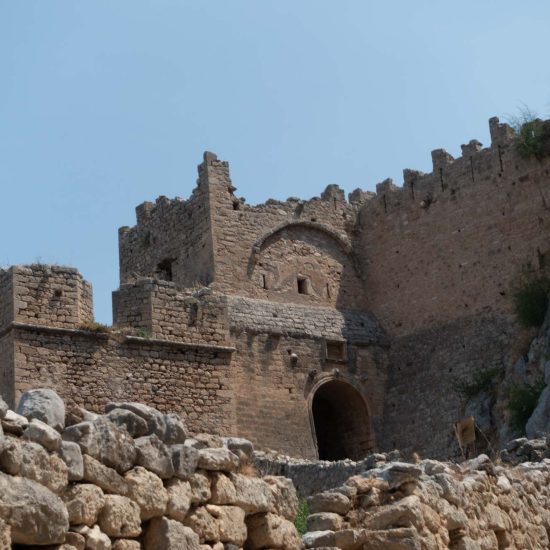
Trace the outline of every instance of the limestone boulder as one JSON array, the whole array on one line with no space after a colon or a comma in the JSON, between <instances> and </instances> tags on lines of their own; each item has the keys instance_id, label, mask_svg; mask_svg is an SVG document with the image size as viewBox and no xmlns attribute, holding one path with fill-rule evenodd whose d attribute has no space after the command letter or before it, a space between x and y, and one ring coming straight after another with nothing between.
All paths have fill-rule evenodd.
<instances>
[{"instance_id":1,"label":"limestone boulder","mask_svg":"<svg viewBox=\"0 0 550 550\"><path fill-rule=\"evenodd\" d=\"M63 401L55 391L51 389L43 388L30 390L26 392L21 396L16 412L21 415L29 419L35 418L45 423L58 431L62 431L65 426L65 406Z\"/></svg>"},{"instance_id":2,"label":"limestone boulder","mask_svg":"<svg viewBox=\"0 0 550 550\"><path fill-rule=\"evenodd\" d=\"M141 546L140 542L136 540L126 539L116 539L112 545L112 550L140 550Z\"/></svg>"},{"instance_id":3,"label":"limestone boulder","mask_svg":"<svg viewBox=\"0 0 550 550\"><path fill-rule=\"evenodd\" d=\"M168 500L166 508L166 516L172 519L182 522L185 518L191 507L192 492L190 483L187 481L175 478L168 481L166 485L166 489L168 494Z\"/></svg>"},{"instance_id":4,"label":"limestone boulder","mask_svg":"<svg viewBox=\"0 0 550 550\"><path fill-rule=\"evenodd\" d=\"M263 478L266 483L268 484L273 496L273 509L271 511L293 522L298 512L299 504L299 500L292 480L281 476L268 476Z\"/></svg>"},{"instance_id":5,"label":"limestone boulder","mask_svg":"<svg viewBox=\"0 0 550 550\"><path fill-rule=\"evenodd\" d=\"M174 474L174 470L169 449L155 434L141 437L135 440L136 452L136 464L145 468L153 472L163 479L171 478Z\"/></svg>"},{"instance_id":6,"label":"limestone boulder","mask_svg":"<svg viewBox=\"0 0 550 550\"><path fill-rule=\"evenodd\" d=\"M234 504L237 497L235 487L227 475L221 472L215 472L211 474L211 490L212 494L211 499L211 504L221 505Z\"/></svg>"},{"instance_id":7,"label":"limestone boulder","mask_svg":"<svg viewBox=\"0 0 550 550\"><path fill-rule=\"evenodd\" d=\"M240 474L230 474L230 478L235 488L236 495L234 504L242 508L248 514L256 514L272 510L274 506L274 499L273 494L268 483L261 479L250 477Z\"/></svg>"},{"instance_id":8,"label":"limestone boulder","mask_svg":"<svg viewBox=\"0 0 550 550\"><path fill-rule=\"evenodd\" d=\"M11 529L8 523L0 518L0 550L11 550L12 546L11 541Z\"/></svg>"},{"instance_id":9,"label":"limestone boulder","mask_svg":"<svg viewBox=\"0 0 550 550\"><path fill-rule=\"evenodd\" d=\"M105 503L98 517L98 524L102 532L106 533L109 537L124 538L131 538L139 536L141 533L140 509L138 505L128 498L120 495L105 495Z\"/></svg>"},{"instance_id":10,"label":"limestone boulder","mask_svg":"<svg viewBox=\"0 0 550 550\"><path fill-rule=\"evenodd\" d=\"M83 459L84 473L83 479L100 487L105 492L111 494L116 494L125 496L128 492L128 486L126 481L117 471L102 464L90 456L84 455Z\"/></svg>"},{"instance_id":11,"label":"limestone boulder","mask_svg":"<svg viewBox=\"0 0 550 550\"><path fill-rule=\"evenodd\" d=\"M72 547L77 550L85 550L86 544L86 540L85 536L79 533L73 531L69 531L65 537L65 545Z\"/></svg>"},{"instance_id":12,"label":"limestone boulder","mask_svg":"<svg viewBox=\"0 0 550 550\"><path fill-rule=\"evenodd\" d=\"M49 451L57 451L61 445L61 437L58 431L40 420L33 418L23 433L22 438L39 444Z\"/></svg>"},{"instance_id":13,"label":"limestone boulder","mask_svg":"<svg viewBox=\"0 0 550 550\"><path fill-rule=\"evenodd\" d=\"M92 529L86 526L82 526L83 528L79 531L85 536L86 542L86 550L112 550L112 544L109 536L101 531L98 525L96 525Z\"/></svg>"},{"instance_id":14,"label":"limestone boulder","mask_svg":"<svg viewBox=\"0 0 550 550\"><path fill-rule=\"evenodd\" d=\"M191 500L193 504L201 504L211 500L211 481L206 473L202 471L198 471L189 477L189 481L192 493Z\"/></svg>"},{"instance_id":15,"label":"limestone boulder","mask_svg":"<svg viewBox=\"0 0 550 550\"><path fill-rule=\"evenodd\" d=\"M8 410L5 415L1 422L2 427L4 432L15 435L20 436L28 426L29 422L27 418L14 412L15 411Z\"/></svg>"},{"instance_id":16,"label":"limestone boulder","mask_svg":"<svg viewBox=\"0 0 550 550\"><path fill-rule=\"evenodd\" d=\"M246 517L246 523L248 531L247 548L251 550L257 550L266 548L292 550L300 550L302 547L302 541L293 523L279 516L269 513L262 513Z\"/></svg>"},{"instance_id":17,"label":"limestone boulder","mask_svg":"<svg viewBox=\"0 0 550 550\"><path fill-rule=\"evenodd\" d=\"M247 529L245 521L245 512L241 508L234 506L220 506L208 504L206 507L207 512L215 519L217 526L219 540L224 543L233 544L239 547L243 546L247 538Z\"/></svg>"},{"instance_id":18,"label":"limestone boulder","mask_svg":"<svg viewBox=\"0 0 550 550\"><path fill-rule=\"evenodd\" d=\"M179 522L165 517L155 518L149 523L143 542L144 550L158 550L162 549L167 550L200 550L199 536L190 529Z\"/></svg>"},{"instance_id":19,"label":"limestone boulder","mask_svg":"<svg viewBox=\"0 0 550 550\"><path fill-rule=\"evenodd\" d=\"M129 434L134 438L137 438L148 434L148 424L142 417L127 409L115 408L107 412L106 416L111 422L120 427L126 429Z\"/></svg>"},{"instance_id":20,"label":"limestone boulder","mask_svg":"<svg viewBox=\"0 0 550 550\"><path fill-rule=\"evenodd\" d=\"M307 548L329 548L331 549L336 548L335 543L335 532L331 530L322 530L318 531L310 531L304 534L302 538L303 545Z\"/></svg>"},{"instance_id":21,"label":"limestone boulder","mask_svg":"<svg viewBox=\"0 0 550 550\"><path fill-rule=\"evenodd\" d=\"M187 435L187 429L183 420L179 415L171 413L164 416L165 424L166 428L163 439L163 442L168 445L182 444L185 442Z\"/></svg>"},{"instance_id":22,"label":"limestone boulder","mask_svg":"<svg viewBox=\"0 0 550 550\"><path fill-rule=\"evenodd\" d=\"M100 444L98 431L96 425L91 421L84 421L68 427L62 432L62 438L64 441L68 441L76 443L80 446L82 454L88 455L96 459L100 459Z\"/></svg>"},{"instance_id":23,"label":"limestone boulder","mask_svg":"<svg viewBox=\"0 0 550 550\"><path fill-rule=\"evenodd\" d=\"M93 422L96 429L99 446L99 451L100 461L107 466L115 469L120 473L124 473L134 466L137 454L134 440L126 430L117 426L104 417L101 417Z\"/></svg>"},{"instance_id":24,"label":"limestone boulder","mask_svg":"<svg viewBox=\"0 0 550 550\"><path fill-rule=\"evenodd\" d=\"M343 517L338 514L329 512L313 513L307 519L307 531L324 531L329 530L333 531L340 530L343 525Z\"/></svg>"},{"instance_id":25,"label":"limestone boulder","mask_svg":"<svg viewBox=\"0 0 550 550\"><path fill-rule=\"evenodd\" d=\"M128 486L128 495L133 501L137 503L140 509L140 514L141 520L145 521L165 514L169 497L161 479L155 474L142 467L138 466L127 472L124 476Z\"/></svg>"},{"instance_id":26,"label":"limestone boulder","mask_svg":"<svg viewBox=\"0 0 550 550\"><path fill-rule=\"evenodd\" d=\"M224 440L225 445L227 448L238 456L242 456L246 457L250 460L252 458L254 451L253 445L248 439L235 437L229 437Z\"/></svg>"},{"instance_id":27,"label":"limestone boulder","mask_svg":"<svg viewBox=\"0 0 550 550\"><path fill-rule=\"evenodd\" d=\"M238 456L225 447L220 447L218 448L206 448L198 451L198 468L206 470L217 471L232 472L237 470L240 462Z\"/></svg>"},{"instance_id":28,"label":"limestone boulder","mask_svg":"<svg viewBox=\"0 0 550 550\"><path fill-rule=\"evenodd\" d=\"M56 455L51 455L40 445L30 441L10 437L5 439L2 452L0 455L0 466L3 471L12 475L16 475L30 479L44 485L56 493L60 493L68 483L68 471L64 462Z\"/></svg>"},{"instance_id":29,"label":"limestone boulder","mask_svg":"<svg viewBox=\"0 0 550 550\"><path fill-rule=\"evenodd\" d=\"M191 528L199 537L200 542L217 541L219 538L219 525L215 518L210 514L205 506L200 506L190 511L182 523Z\"/></svg>"},{"instance_id":30,"label":"limestone boulder","mask_svg":"<svg viewBox=\"0 0 550 550\"><path fill-rule=\"evenodd\" d=\"M71 525L86 525L91 527L97 522L98 516L105 503L105 499L103 491L97 485L82 483L69 486L64 493L63 498L67 508L69 519Z\"/></svg>"},{"instance_id":31,"label":"limestone boulder","mask_svg":"<svg viewBox=\"0 0 550 550\"><path fill-rule=\"evenodd\" d=\"M79 445L76 443L68 441L62 441L59 451L58 450L59 455L66 465L68 470L68 477L69 481L78 481L83 479L84 471L82 453Z\"/></svg>"},{"instance_id":32,"label":"limestone boulder","mask_svg":"<svg viewBox=\"0 0 550 550\"><path fill-rule=\"evenodd\" d=\"M351 502L349 498L340 493L330 492L326 491L312 496L307 499L309 507L310 513L329 512L344 515L351 509Z\"/></svg>"},{"instance_id":33,"label":"limestone boulder","mask_svg":"<svg viewBox=\"0 0 550 550\"><path fill-rule=\"evenodd\" d=\"M42 485L32 480L19 477L14 477L0 472L0 517L10 526L12 542L18 544L37 545L62 544L69 529L68 512L63 502L58 496Z\"/></svg>"},{"instance_id":34,"label":"limestone boulder","mask_svg":"<svg viewBox=\"0 0 550 550\"><path fill-rule=\"evenodd\" d=\"M132 412L143 419L147 424L147 434L155 434L162 440L166 431L166 424L164 416L161 412L147 405L135 402L120 402L118 403L108 403L105 408L106 413L108 413L114 409L124 409Z\"/></svg>"},{"instance_id":35,"label":"limestone boulder","mask_svg":"<svg viewBox=\"0 0 550 550\"><path fill-rule=\"evenodd\" d=\"M197 467L199 458L198 450L193 447L183 444L178 444L176 445L171 445L170 448L171 458L175 476L181 479L188 479L195 471Z\"/></svg>"},{"instance_id":36,"label":"limestone boulder","mask_svg":"<svg viewBox=\"0 0 550 550\"><path fill-rule=\"evenodd\" d=\"M1 396L0 397L0 420L4 418L9 408L7 404Z\"/></svg>"}]
</instances>

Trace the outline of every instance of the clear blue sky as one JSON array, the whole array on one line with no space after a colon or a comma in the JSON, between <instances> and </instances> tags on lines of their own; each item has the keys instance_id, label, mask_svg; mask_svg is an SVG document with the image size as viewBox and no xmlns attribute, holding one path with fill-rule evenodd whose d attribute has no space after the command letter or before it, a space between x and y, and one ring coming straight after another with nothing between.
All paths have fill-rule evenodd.
<instances>
[{"instance_id":1,"label":"clear blue sky","mask_svg":"<svg viewBox=\"0 0 550 550\"><path fill-rule=\"evenodd\" d=\"M506 0L453 2L412 0L373 2L365 0L183 0L171 1L111 0L0 0L0 265L40 261L76 266L94 285L96 319L111 323L110 293L118 284L117 227L135 224L134 206L159 195L189 197L204 149L230 161L234 183L250 203L296 195L306 198L319 194L328 183L338 183L348 192L357 187L371 189L388 176L400 184L403 167L430 171L430 150L441 147L458 156L461 144L473 138L489 144L487 118L515 113L522 102L544 116L550 111L550 64L549 60L550 4L547 0L523 2Z\"/></svg>"}]
</instances>

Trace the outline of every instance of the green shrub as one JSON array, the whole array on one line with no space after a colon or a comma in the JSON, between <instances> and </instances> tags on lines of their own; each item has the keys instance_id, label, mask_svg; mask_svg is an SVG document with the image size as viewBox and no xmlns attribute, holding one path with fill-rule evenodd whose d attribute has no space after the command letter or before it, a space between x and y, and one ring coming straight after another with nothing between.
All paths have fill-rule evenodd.
<instances>
[{"instance_id":1,"label":"green shrub","mask_svg":"<svg viewBox=\"0 0 550 550\"><path fill-rule=\"evenodd\" d=\"M514 387L509 390L509 402L508 406L511 414L510 423L512 427L522 433L524 433L526 424L533 412L537 404L541 393L545 386L544 380L540 380L532 384L526 384Z\"/></svg>"},{"instance_id":2,"label":"green shrub","mask_svg":"<svg viewBox=\"0 0 550 550\"><path fill-rule=\"evenodd\" d=\"M142 338L146 339L150 339L152 336L150 332L146 329L142 328L140 328L136 330L136 336Z\"/></svg>"},{"instance_id":3,"label":"green shrub","mask_svg":"<svg viewBox=\"0 0 550 550\"><path fill-rule=\"evenodd\" d=\"M294 524L299 534L302 535L307 532L307 520L309 513L309 509L308 504L306 499L302 499L300 502L298 512L294 522Z\"/></svg>"},{"instance_id":4,"label":"green shrub","mask_svg":"<svg viewBox=\"0 0 550 550\"><path fill-rule=\"evenodd\" d=\"M549 127L533 112L528 107L523 107L520 111L519 115L510 118L510 124L516 133L515 142L515 148L519 155L526 158L534 156L535 158L540 159L548 152L548 142L550 138L550 134Z\"/></svg>"},{"instance_id":5,"label":"green shrub","mask_svg":"<svg viewBox=\"0 0 550 550\"><path fill-rule=\"evenodd\" d=\"M545 277L540 277L526 282L520 287L515 290L513 296L516 315L520 323L525 327L540 327L544 321L548 307L549 300L548 296L550 291L550 280Z\"/></svg>"},{"instance_id":6,"label":"green shrub","mask_svg":"<svg viewBox=\"0 0 550 550\"><path fill-rule=\"evenodd\" d=\"M496 368L487 369L476 372L470 380L459 380L454 382L451 387L454 392L460 396L468 400L482 392L489 389L494 379L499 372L500 368Z\"/></svg>"}]
</instances>

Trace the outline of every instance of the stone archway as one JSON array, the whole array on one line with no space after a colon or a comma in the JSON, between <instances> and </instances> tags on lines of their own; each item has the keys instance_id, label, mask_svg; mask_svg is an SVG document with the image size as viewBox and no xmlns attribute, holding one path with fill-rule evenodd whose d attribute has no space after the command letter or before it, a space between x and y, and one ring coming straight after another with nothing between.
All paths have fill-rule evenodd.
<instances>
[{"instance_id":1,"label":"stone archway","mask_svg":"<svg viewBox=\"0 0 550 550\"><path fill-rule=\"evenodd\" d=\"M339 460L347 458L357 460L364 458L373 446L373 437L370 418L367 406L361 394L350 384L344 381L332 379L320 385L314 393L311 402L311 415L319 459L324 460Z\"/></svg>"}]
</instances>

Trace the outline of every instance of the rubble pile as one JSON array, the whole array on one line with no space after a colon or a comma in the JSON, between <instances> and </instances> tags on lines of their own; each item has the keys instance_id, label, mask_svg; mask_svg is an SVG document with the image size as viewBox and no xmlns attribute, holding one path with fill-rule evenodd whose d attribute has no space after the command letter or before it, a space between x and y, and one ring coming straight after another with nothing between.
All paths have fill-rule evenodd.
<instances>
[{"instance_id":1,"label":"rubble pile","mask_svg":"<svg viewBox=\"0 0 550 550\"><path fill-rule=\"evenodd\" d=\"M146 405L130 402L108 404L104 415L97 415L80 408L67 411L63 402L53 390L41 389L24 393L15 412L11 411L0 398L0 550L40 546L58 550L158 550L162 549L227 550L272 548L292 550L302 548L302 543L293 523L298 507L296 492L290 480L276 476L259 478L252 464L253 446L248 440L237 438L223 438L202 434L190 437L180 416L160 412Z\"/></svg>"}]
</instances>

